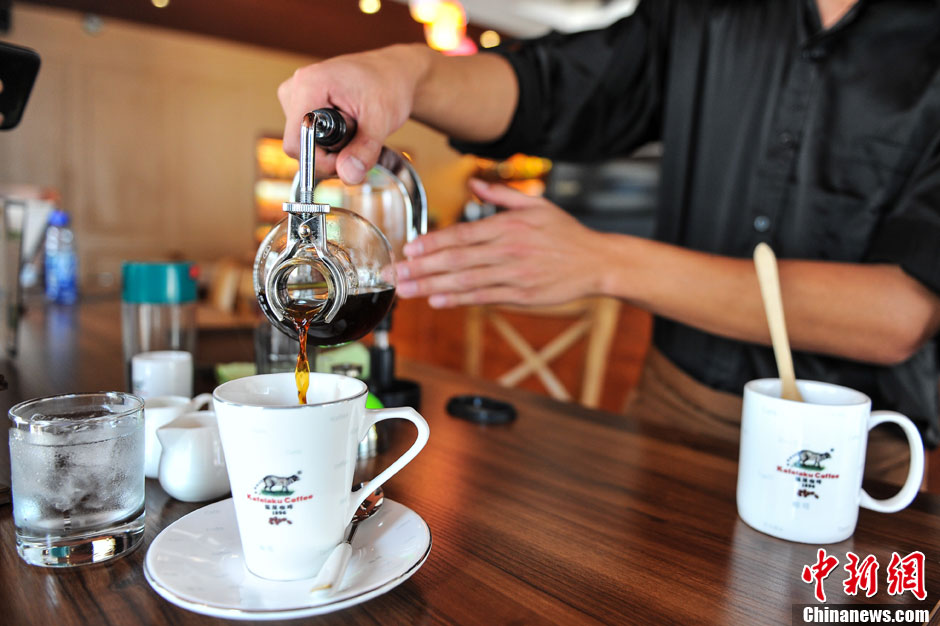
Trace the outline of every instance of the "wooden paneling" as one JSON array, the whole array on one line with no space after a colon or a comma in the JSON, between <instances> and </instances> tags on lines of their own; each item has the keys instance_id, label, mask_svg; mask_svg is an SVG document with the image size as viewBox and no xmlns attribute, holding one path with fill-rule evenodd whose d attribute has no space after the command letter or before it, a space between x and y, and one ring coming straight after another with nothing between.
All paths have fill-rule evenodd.
<instances>
[{"instance_id":1,"label":"wooden paneling","mask_svg":"<svg viewBox=\"0 0 940 626\"><path fill-rule=\"evenodd\" d=\"M206 77L180 74L174 76L171 89L178 96L169 101L167 125L179 140L175 153L167 155L170 185L168 194L171 205L186 213L185 227L178 223L174 236L180 250L191 254L197 250L202 258L216 259L229 255L249 258L252 254L251 227L255 221L246 222L244 211L249 210L255 173L253 156L257 133L244 131L255 126L252 119L266 119L263 115L252 117L245 112L243 104L261 96L251 94L251 85L225 75L221 77ZM232 152L220 161L219 148ZM186 153L196 153L203 162L196 162Z\"/></svg>"},{"instance_id":2,"label":"wooden paneling","mask_svg":"<svg viewBox=\"0 0 940 626\"><path fill-rule=\"evenodd\" d=\"M75 177L70 205L82 218L82 229L98 233L111 232L139 240L157 236L165 238L174 234L164 212L148 209L168 206L168 189L172 185L166 151L172 148L163 140L167 132L166 95L162 84L130 68L93 64L79 65L75 73L74 107L78 114L77 122L66 131L66 136L74 139L69 145L73 163L80 165L83 175Z\"/></svg>"}]
</instances>

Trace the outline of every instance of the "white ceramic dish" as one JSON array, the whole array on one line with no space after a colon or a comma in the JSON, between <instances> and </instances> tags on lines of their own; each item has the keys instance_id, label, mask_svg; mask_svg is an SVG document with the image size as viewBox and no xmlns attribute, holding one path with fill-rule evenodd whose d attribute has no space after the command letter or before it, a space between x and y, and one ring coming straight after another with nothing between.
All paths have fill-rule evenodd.
<instances>
[{"instance_id":1,"label":"white ceramic dish","mask_svg":"<svg viewBox=\"0 0 940 626\"><path fill-rule=\"evenodd\" d=\"M426 560L431 548L431 534L426 522L410 508L386 498L380 511L360 525L353 539L353 553L342 584L333 594L311 593L313 579L281 582L260 578L248 571L244 565L232 499L218 502L188 514L165 529L154 539L146 555L144 570L146 578L155 591L169 602L195 612L220 618L250 620L268 620L304 617L326 613L349 607L383 594L408 579Z\"/></svg>"}]
</instances>

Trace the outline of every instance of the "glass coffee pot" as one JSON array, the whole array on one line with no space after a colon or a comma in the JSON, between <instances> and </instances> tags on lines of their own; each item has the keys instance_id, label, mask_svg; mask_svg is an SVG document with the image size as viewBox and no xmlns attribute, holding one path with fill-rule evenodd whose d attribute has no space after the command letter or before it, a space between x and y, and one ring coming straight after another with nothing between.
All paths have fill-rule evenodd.
<instances>
[{"instance_id":1,"label":"glass coffee pot","mask_svg":"<svg viewBox=\"0 0 940 626\"><path fill-rule=\"evenodd\" d=\"M405 243L426 230L426 203L423 186L410 163L399 153L383 147L378 165L370 171L363 184L347 187L334 180L315 183L315 149L319 146L329 151L340 150L355 133L355 122L334 109L320 109L307 114L302 123L299 168L292 191L293 201L284 203L283 209L287 216L270 231L259 247L254 264L254 286L259 304L270 322L288 336L302 339L305 333L316 346L338 345L361 338L377 326L391 309L396 282L393 262ZM353 210L338 208L342 204Z\"/></svg>"}]
</instances>

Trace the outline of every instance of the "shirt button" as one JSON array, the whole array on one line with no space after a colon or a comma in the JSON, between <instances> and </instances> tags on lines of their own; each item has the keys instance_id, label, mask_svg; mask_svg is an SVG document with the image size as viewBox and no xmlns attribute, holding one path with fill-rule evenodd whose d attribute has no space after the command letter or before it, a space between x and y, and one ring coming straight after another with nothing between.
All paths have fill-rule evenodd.
<instances>
[{"instance_id":1,"label":"shirt button","mask_svg":"<svg viewBox=\"0 0 940 626\"><path fill-rule=\"evenodd\" d=\"M770 229L771 221L769 217L762 215L755 217L753 224L755 230L762 233L766 232Z\"/></svg>"},{"instance_id":2,"label":"shirt button","mask_svg":"<svg viewBox=\"0 0 940 626\"><path fill-rule=\"evenodd\" d=\"M816 47L803 50L802 55L804 59L812 61L817 61L823 59L827 54L826 48L819 47Z\"/></svg>"},{"instance_id":3,"label":"shirt button","mask_svg":"<svg viewBox=\"0 0 940 626\"><path fill-rule=\"evenodd\" d=\"M794 136L787 132L782 132L778 137L781 144L785 147L792 147L796 144L796 140Z\"/></svg>"}]
</instances>

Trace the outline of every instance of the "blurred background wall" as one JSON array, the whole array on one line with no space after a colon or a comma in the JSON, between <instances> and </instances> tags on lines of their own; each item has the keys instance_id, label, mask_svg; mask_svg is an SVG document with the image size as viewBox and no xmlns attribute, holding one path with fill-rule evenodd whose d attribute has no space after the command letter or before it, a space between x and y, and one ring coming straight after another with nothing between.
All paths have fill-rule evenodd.
<instances>
[{"instance_id":1,"label":"blurred background wall","mask_svg":"<svg viewBox=\"0 0 940 626\"><path fill-rule=\"evenodd\" d=\"M196 261L203 270L201 281L207 292L200 314L229 301L224 316L200 316L200 333L210 327L249 330L259 321L249 274L262 222L255 186L262 178L256 153L261 137L281 137L284 123L275 89L297 68L323 57L403 41L425 41L426 28L413 19L405 2L386 2L378 13L368 15L355 0L199 1L174 0L169 4L153 0L0 0L0 39L38 50L43 64L21 126L0 135L0 197L9 185L54 189L76 228L82 297L118 292L122 260L183 259ZM432 227L482 216L484 208L469 200L466 179L473 174L548 196L593 228L641 233L650 229L655 188L655 160L583 165L555 164L519 154L498 164L456 154L439 134L409 121L387 144L411 156L427 190ZM519 357L490 326L473 330L474 310L432 310L424 300L399 301L392 340L400 356L466 371L475 342L486 344L479 375L497 379L517 365ZM632 9L633 0L530 0L508 3L479 0L467 3L469 17L509 35L526 36L554 28L586 26L576 15L596 16L608 21ZM617 411L638 377L650 336L650 316L635 308L623 305L617 317L617 335L608 355L600 406ZM504 315L536 350L549 345L568 327L568 321L516 312ZM552 368L575 396L581 384L587 346L582 342L564 352ZM468 23L465 35L482 44L492 32ZM539 379L530 375L519 385L539 392L545 388ZM227 350L240 345L227 336L218 346Z\"/></svg>"},{"instance_id":2,"label":"blurred background wall","mask_svg":"<svg viewBox=\"0 0 940 626\"><path fill-rule=\"evenodd\" d=\"M204 261L226 256L252 257L255 251L253 189L256 177L255 142L263 135L281 136L284 121L276 95L277 86L297 68L317 60L313 57L74 12L18 3L13 6L12 28L3 39L41 52L42 66L22 125L0 137L0 183L31 184L58 190L63 208L72 213L79 249L82 282L90 289L118 284L120 260L175 257ZM425 179L434 220L452 221L466 199L464 181L473 164L450 149L441 135L410 122L390 139L388 144L411 153Z\"/></svg>"}]
</instances>

